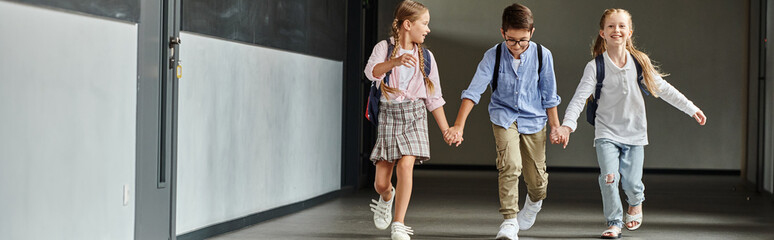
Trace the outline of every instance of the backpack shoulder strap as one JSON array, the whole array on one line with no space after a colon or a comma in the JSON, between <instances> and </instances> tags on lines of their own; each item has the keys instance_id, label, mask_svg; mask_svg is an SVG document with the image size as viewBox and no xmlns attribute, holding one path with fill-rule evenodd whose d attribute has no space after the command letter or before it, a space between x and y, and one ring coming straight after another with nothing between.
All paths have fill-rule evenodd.
<instances>
[{"instance_id":1,"label":"backpack shoulder strap","mask_svg":"<svg viewBox=\"0 0 774 240\"><path fill-rule=\"evenodd\" d=\"M496 53L495 65L494 66L494 71L492 75L492 83L491 87L492 89L492 93L494 93L497 87L497 84L499 76L499 72L501 53L501 47L502 43L499 43L496 47L495 49Z\"/></svg>"},{"instance_id":2,"label":"backpack shoulder strap","mask_svg":"<svg viewBox=\"0 0 774 240\"><path fill-rule=\"evenodd\" d=\"M633 55L631 55L635 65L637 74L637 82L642 91L647 95L645 96L649 96L650 94L646 87L644 86L643 81L644 78L643 73L642 67L641 65Z\"/></svg>"},{"instance_id":3,"label":"backpack shoulder strap","mask_svg":"<svg viewBox=\"0 0 774 240\"><path fill-rule=\"evenodd\" d=\"M536 43L537 47L538 66L538 71L537 69L538 75L538 83L540 82L541 78L540 79L540 74L542 71L542 60L543 56L542 51L542 47L540 44Z\"/></svg>"},{"instance_id":4,"label":"backpack shoulder strap","mask_svg":"<svg viewBox=\"0 0 774 240\"><path fill-rule=\"evenodd\" d=\"M596 57L595 56L596 70L596 74L597 82L595 91L594 100L595 102L599 100L601 94L601 90L603 85L603 81L605 77L605 73L604 58L603 54L601 54Z\"/></svg>"},{"instance_id":5,"label":"backpack shoulder strap","mask_svg":"<svg viewBox=\"0 0 774 240\"><path fill-rule=\"evenodd\" d=\"M387 53L385 59L385 61L389 61L392 53L394 49L395 45L391 43L389 39L387 40L386 40L388 44L388 48ZM391 75L392 69L389 70L389 71L385 73L384 82L384 83L386 86L389 82L389 76Z\"/></svg>"},{"instance_id":6,"label":"backpack shoulder strap","mask_svg":"<svg viewBox=\"0 0 774 240\"><path fill-rule=\"evenodd\" d=\"M428 77L429 76L432 69L431 65L432 61L431 56L430 58L430 53L428 49L424 47L422 47L423 54L424 58L424 67L425 73Z\"/></svg>"}]
</instances>

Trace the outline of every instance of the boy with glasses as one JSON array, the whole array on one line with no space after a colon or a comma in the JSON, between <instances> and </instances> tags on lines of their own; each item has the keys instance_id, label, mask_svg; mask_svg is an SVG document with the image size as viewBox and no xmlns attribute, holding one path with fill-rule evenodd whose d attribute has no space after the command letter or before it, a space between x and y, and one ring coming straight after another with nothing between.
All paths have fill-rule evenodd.
<instances>
[{"instance_id":1,"label":"boy with glasses","mask_svg":"<svg viewBox=\"0 0 774 240\"><path fill-rule=\"evenodd\" d=\"M558 143L558 129L560 124L557 114L557 107L561 100L557 94L555 77L551 52L538 44L530 41L534 32L532 12L522 4L513 4L503 10L501 34L505 41L486 51L467 90L462 92L462 101L455 124L445 134L446 141L458 145L462 142L463 132L467 117L474 105L478 103L488 84L492 86L491 101L488 108L494 134L497 152L496 166L499 172L498 181L499 185L500 211L505 220L500 226L496 239L518 239L518 231L529 229L533 224L546 196L547 180L545 152L546 142L546 121L551 125L551 143ZM528 190L528 196L522 210L518 209L518 177L523 174Z\"/></svg>"}]
</instances>

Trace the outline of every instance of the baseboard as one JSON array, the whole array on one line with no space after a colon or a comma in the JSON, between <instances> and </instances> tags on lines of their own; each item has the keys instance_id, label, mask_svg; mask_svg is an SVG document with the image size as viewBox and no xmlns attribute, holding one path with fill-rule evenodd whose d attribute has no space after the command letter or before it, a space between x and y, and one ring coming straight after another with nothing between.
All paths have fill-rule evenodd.
<instances>
[{"instance_id":1,"label":"baseboard","mask_svg":"<svg viewBox=\"0 0 774 240\"><path fill-rule=\"evenodd\" d=\"M177 236L176 239L181 240L201 240L222 234L234 231L260 223L269 220L301 211L339 197L344 193L352 192L351 187L346 187L307 200L279 207L273 209L224 222L213 225L191 232Z\"/></svg>"},{"instance_id":2,"label":"baseboard","mask_svg":"<svg viewBox=\"0 0 774 240\"><path fill-rule=\"evenodd\" d=\"M703 169L670 169L648 168L644 168L644 174L679 174L702 175L733 175L737 176L741 174L739 170L725 170ZM498 171L494 165L467 165L445 164L426 164L415 166L415 170L463 170L486 171ZM548 172L599 172L599 168L593 167L547 167Z\"/></svg>"}]
</instances>

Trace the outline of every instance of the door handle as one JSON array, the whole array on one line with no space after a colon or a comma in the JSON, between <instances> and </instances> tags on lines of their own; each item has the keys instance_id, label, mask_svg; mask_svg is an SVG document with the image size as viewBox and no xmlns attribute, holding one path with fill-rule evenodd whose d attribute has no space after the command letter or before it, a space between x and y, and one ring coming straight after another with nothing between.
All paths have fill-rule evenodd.
<instances>
[{"instance_id":1,"label":"door handle","mask_svg":"<svg viewBox=\"0 0 774 240\"><path fill-rule=\"evenodd\" d=\"M179 37L175 36L176 37L171 37L169 41L170 55L169 65L169 69L175 69L176 63L176 59L175 50L181 43L181 41Z\"/></svg>"},{"instance_id":2,"label":"door handle","mask_svg":"<svg viewBox=\"0 0 774 240\"><path fill-rule=\"evenodd\" d=\"M170 48L174 48L176 46L181 44L181 41L179 37L171 37L169 42L169 46Z\"/></svg>"}]
</instances>

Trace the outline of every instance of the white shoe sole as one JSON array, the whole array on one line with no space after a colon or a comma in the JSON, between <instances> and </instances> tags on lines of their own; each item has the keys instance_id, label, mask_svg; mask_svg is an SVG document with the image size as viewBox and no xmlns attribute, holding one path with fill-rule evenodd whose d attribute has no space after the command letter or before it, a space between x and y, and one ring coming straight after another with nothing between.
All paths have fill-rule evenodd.
<instances>
[{"instance_id":1,"label":"white shoe sole","mask_svg":"<svg viewBox=\"0 0 774 240\"><path fill-rule=\"evenodd\" d=\"M518 240L518 236L514 237L516 238L509 237L503 234L498 233L498 235L494 238L497 240Z\"/></svg>"}]
</instances>

